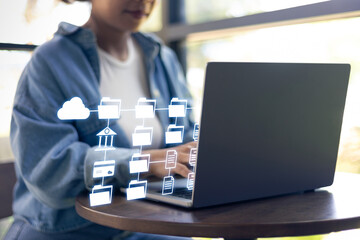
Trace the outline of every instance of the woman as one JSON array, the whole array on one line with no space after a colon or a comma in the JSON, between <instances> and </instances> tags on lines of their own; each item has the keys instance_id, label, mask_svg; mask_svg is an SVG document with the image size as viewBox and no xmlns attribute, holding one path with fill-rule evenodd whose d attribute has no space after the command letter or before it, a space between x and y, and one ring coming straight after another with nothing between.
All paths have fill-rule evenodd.
<instances>
[{"instance_id":1,"label":"woman","mask_svg":"<svg viewBox=\"0 0 360 240\"><path fill-rule=\"evenodd\" d=\"M154 36L137 32L142 23L149 17L156 0L92 0L91 17L82 28L62 22L53 39L39 47L26 67L19 82L14 102L11 130L11 142L16 161L16 169L18 181L14 191L14 202L13 207L15 220L5 239L110 239L115 236L128 233L91 223L77 215L74 208L75 198L80 193L96 184L92 178L92 169L94 161L102 159L104 154L95 151L98 141L96 134L107 126L108 122L97 118L97 114L91 114L88 119L81 121L60 121L55 114L65 101L77 96L83 100L84 105L90 109L96 109L103 96L122 99L122 108L133 108L140 97L155 99L158 107L166 107L173 97L191 100L182 72L175 55ZM128 162L132 155L140 150L131 148L131 133L138 124L124 112L119 120L110 121L109 127L116 132L114 144L118 149L108 152L107 158L116 160L116 176L107 179L116 189L121 186L126 187L131 177L129 173ZM157 111L156 118L147 124L154 126L153 143L152 148L142 152L150 153L153 161L165 158L166 151L162 137L166 128L174 120L168 118L166 111ZM186 167L189 150L197 145L194 142L174 147L178 153L178 165L172 172L186 177L190 170ZM184 142L189 141L193 123L189 118L177 119L179 125L185 126ZM167 174L163 165L151 164L150 173L159 176ZM129 238L122 236L123 239L150 239L155 236L135 233ZM163 239L162 235L155 239Z\"/></svg>"}]
</instances>

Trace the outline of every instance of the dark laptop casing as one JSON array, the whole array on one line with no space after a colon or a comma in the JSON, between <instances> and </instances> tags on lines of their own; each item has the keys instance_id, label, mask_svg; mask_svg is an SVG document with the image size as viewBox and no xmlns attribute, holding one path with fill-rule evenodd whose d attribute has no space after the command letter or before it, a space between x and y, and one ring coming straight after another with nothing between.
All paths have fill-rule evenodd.
<instances>
[{"instance_id":1,"label":"dark laptop casing","mask_svg":"<svg viewBox=\"0 0 360 240\"><path fill-rule=\"evenodd\" d=\"M201 207L267 197L311 190L332 184L335 170L343 115L350 71L350 64L314 64L292 63L230 63L212 62L207 65L200 133L197 166L193 197L193 207Z\"/></svg>"}]
</instances>

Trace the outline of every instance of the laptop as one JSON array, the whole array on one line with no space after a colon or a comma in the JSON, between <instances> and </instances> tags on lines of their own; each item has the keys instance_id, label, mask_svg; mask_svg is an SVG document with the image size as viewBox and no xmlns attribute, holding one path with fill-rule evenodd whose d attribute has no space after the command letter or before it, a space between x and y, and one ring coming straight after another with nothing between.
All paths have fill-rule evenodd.
<instances>
[{"instance_id":1,"label":"laptop","mask_svg":"<svg viewBox=\"0 0 360 240\"><path fill-rule=\"evenodd\" d=\"M185 207L196 208L309 191L332 184L335 170L343 115L350 71L350 64L276 63L211 62L207 64L197 155L197 160L193 190L187 190L187 179L175 179L173 195L161 195L162 182L149 182L146 198Z\"/></svg>"}]
</instances>

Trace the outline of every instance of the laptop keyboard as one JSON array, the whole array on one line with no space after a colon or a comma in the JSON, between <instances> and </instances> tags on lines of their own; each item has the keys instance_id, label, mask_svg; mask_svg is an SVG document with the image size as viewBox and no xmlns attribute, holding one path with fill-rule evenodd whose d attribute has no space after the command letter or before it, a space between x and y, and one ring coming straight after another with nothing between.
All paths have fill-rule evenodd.
<instances>
[{"instance_id":1,"label":"laptop keyboard","mask_svg":"<svg viewBox=\"0 0 360 240\"><path fill-rule=\"evenodd\" d=\"M190 191L186 188L174 188L174 192L169 196L175 196L181 198L183 198L191 200L192 198L192 191ZM158 192L161 193L161 191Z\"/></svg>"}]
</instances>

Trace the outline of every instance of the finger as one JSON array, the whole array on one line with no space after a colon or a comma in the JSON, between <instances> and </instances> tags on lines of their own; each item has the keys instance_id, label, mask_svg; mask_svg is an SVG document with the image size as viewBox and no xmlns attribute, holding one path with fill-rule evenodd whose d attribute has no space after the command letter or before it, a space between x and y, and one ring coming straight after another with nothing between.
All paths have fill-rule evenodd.
<instances>
[{"instance_id":1,"label":"finger","mask_svg":"<svg viewBox=\"0 0 360 240\"><path fill-rule=\"evenodd\" d=\"M185 144L181 145L183 147L187 149L189 149L197 147L197 142L196 142L192 141L194 142L189 142Z\"/></svg>"},{"instance_id":2,"label":"finger","mask_svg":"<svg viewBox=\"0 0 360 240\"><path fill-rule=\"evenodd\" d=\"M189 173L191 173L191 172L185 165L181 164L177 164L176 168L174 170L173 168L173 172L178 174L186 178L187 178Z\"/></svg>"},{"instance_id":3,"label":"finger","mask_svg":"<svg viewBox=\"0 0 360 240\"><path fill-rule=\"evenodd\" d=\"M185 165L188 165L189 164L189 160L190 154L188 153L178 153L178 157L177 160L180 164L181 163Z\"/></svg>"},{"instance_id":4,"label":"finger","mask_svg":"<svg viewBox=\"0 0 360 240\"><path fill-rule=\"evenodd\" d=\"M197 148L198 146L198 142L192 141L194 142L190 142L188 143L191 147L192 148Z\"/></svg>"},{"instance_id":5,"label":"finger","mask_svg":"<svg viewBox=\"0 0 360 240\"><path fill-rule=\"evenodd\" d=\"M177 147L177 152L181 152L184 153L189 154L191 149L193 148L197 148L197 142L191 142L186 144L185 144Z\"/></svg>"}]
</instances>

